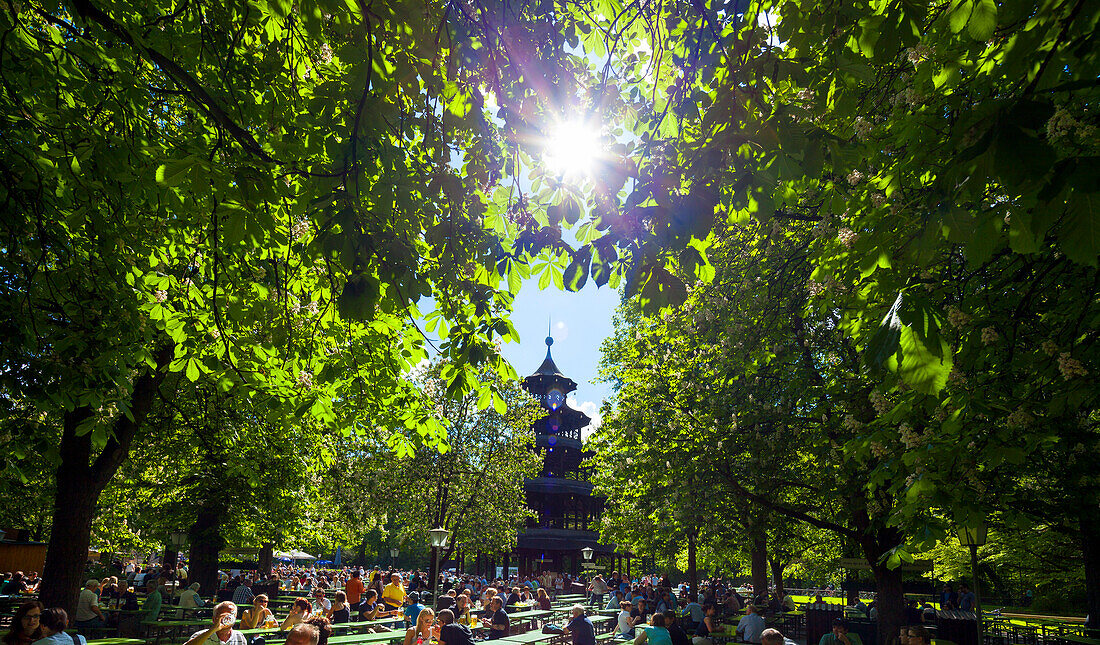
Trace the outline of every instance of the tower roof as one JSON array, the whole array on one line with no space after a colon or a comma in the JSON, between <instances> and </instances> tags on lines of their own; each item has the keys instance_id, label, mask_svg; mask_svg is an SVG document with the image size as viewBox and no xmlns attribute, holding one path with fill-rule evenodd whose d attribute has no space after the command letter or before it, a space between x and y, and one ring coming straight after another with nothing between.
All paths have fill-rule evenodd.
<instances>
[{"instance_id":1,"label":"tower roof","mask_svg":"<svg viewBox=\"0 0 1100 645\"><path fill-rule=\"evenodd\" d=\"M552 375L563 376L554 362L551 353L551 347L554 341L551 335L544 340L547 346L547 351L544 360L536 371L534 375L541 375L550 376Z\"/></svg>"},{"instance_id":2,"label":"tower roof","mask_svg":"<svg viewBox=\"0 0 1100 645\"><path fill-rule=\"evenodd\" d=\"M565 394L571 392L578 387L575 382L561 373L560 369L556 366L551 353L551 347L555 341L549 334L545 340L547 347L546 357L535 372L523 380L524 387L531 393L537 395L543 393L556 385L562 389Z\"/></svg>"}]
</instances>

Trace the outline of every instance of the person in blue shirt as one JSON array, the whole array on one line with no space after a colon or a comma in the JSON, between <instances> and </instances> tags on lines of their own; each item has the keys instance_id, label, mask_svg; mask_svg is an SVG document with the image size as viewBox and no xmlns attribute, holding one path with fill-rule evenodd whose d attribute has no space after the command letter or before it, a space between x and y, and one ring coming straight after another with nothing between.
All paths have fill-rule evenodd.
<instances>
[{"instance_id":1,"label":"person in blue shirt","mask_svg":"<svg viewBox=\"0 0 1100 645\"><path fill-rule=\"evenodd\" d=\"M959 609L966 611L975 611L976 597L973 591L971 591L966 583L961 583L959 589Z\"/></svg>"},{"instance_id":2,"label":"person in blue shirt","mask_svg":"<svg viewBox=\"0 0 1100 645\"><path fill-rule=\"evenodd\" d=\"M583 606L579 605L574 605L572 609L572 619L563 629L563 636L571 636L573 645L596 645L594 627L589 618L585 615Z\"/></svg>"},{"instance_id":3,"label":"person in blue shirt","mask_svg":"<svg viewBox=\"0 0 1100 645\"><path fill-rule=\"evenodd\" d=\"M761 636L765 628L765 619L758 613L755 605L748 605L746 615L741 618L736 628L736 632L741 636L742 641L753 643L761 644Z\"/></svg>"},{"instance_id":4,"label":"person in blue shirt","mask_svg":"<svg viewBox=\"0 0 1100 645\"><path fill-rule=\"evenodd\" d=\"M643 645L647 643L650 645L673 645L670 632L665 626L663 614L654 614L650 625L645 625L643 629L639 630L634 640L634 645Z\"/></svg>"},{"instance_id":5,"label":"person in blue shirt","mask_svg":"<svg viewBox=\"0 0 1100 645\"><path fill-rule=\"evenodd\" d=\"M65 633L68 626L68 616L64 609L58 608L49 608L42 611L39 621L43 638L34 641L34 645L88 645L84 635L72 635Z\"/></svg>"},{"instance_id":6,"label":"person in blue shirt","mask_svg":"<svg viewBox=\"0 0 1100 645\"><path fill-rule=\"evenodd\" d=\"M685 607L685 611L690 615L691 622L696 625L703 622L705 615L703 607L696 601L692 601Z\"/></svg>"},{"instance_id":7,"label":"person in blue shirt","mask_svg":"<svg viewBox=\"0 0 1100 645\"><path fill-rule=\"evenodd\" d=\"M408 594L406 600L408 604L402 611L408 627L416 626L420 612L424 609L424 605L420 604L419 599L419 593L413 592Z\"/></svg>"},{"instance_id":8,"label":"person in blue shirt","mask_svg":"<svg viewBox=\"0 0 1100 645\"><path fill-rule=\"evenodd\" d=\"M619 608L623 600L621 592L616 591L613 596L610 600L604 610L613 610Z\"/></svg>"}]
</instances>

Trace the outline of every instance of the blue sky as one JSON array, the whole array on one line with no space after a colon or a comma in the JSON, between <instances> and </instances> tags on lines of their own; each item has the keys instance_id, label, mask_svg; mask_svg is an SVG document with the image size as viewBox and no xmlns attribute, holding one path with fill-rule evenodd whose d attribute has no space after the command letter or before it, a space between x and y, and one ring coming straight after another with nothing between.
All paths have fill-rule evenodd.
<instances>
[{"instance_id":1,"label":"blue sky","mask_svg":"<svg viewBox=\"0 0 1100 645\"><path fill-rule=\"evenodd\" d=\"M552 353L556 364L563 373L575 381L579 387L570 396L572 406L582 410L596 421L601 402L612 395L608 384L591 382L597 377L601 341L612 334L612 317L619 300L619 293L607 286L598 289L591 280L577 293L561 291L552 286L542 291L538 289L537 278L525 281L515 301L512 320L521 338L521 344L511 343L502 346L503 354L518 372L521 378L534 372L545 357L546 348L545 343L548 315L553 329L554 343Z\"/></svg>"}]
</instances>

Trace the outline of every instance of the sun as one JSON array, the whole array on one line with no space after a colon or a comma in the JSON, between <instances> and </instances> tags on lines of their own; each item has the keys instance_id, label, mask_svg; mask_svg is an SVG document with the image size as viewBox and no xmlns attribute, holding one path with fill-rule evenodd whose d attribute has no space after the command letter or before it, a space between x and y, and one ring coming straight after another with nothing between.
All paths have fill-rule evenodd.
<instances>
[{"instance_id":1,"label":"sun","mask_svg":"<svg viewBox=\"0 0 1100 645\"><path fill-rule=\"evenodd\" d=\"M589 122L582 120L570 120L561 122L551 129L544 143L543 152L543 160L546 168L553 174L561 178L576 179L585 177L593 170L595 163L602 155L601 139L599 130Z\"/></svg>"}]
</instances>

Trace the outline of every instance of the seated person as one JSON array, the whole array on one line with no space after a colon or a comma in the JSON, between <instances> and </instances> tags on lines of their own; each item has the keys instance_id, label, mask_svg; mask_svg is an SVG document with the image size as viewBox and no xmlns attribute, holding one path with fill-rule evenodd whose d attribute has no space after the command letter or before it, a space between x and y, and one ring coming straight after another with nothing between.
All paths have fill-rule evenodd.
<instances>
[{"instance_id":1,"label":"seated person","mask_svg":"<svg viewBox=\"0 0 1100 645\"><path fill-rule=\"evenodd\" d=\"M634 645L641 645L648 643L651 645L672 645L671 635L665 626L663 614L653 614L652 618L649 625L644 625L637 635L634 640Z\"/></svg>"},{"instance_id":2,"label":"seated person","mask_svg":"<svg viewBox=\"0 0 1100 645\"><path fill-rule=\"evenodd\" d=\"M34 645L88 645L85 637L77 634L71 635L65 632L68 627L68 616L64 609L58 608L49 608L42 611L39 621L39 626L41 630L41 637L34 641Z\"/></svg>"},{"instance_id":3,"label":"seated person","mask_svg":"<svg viewBox=\"0 0 1100 645\"><path fill-rule=\"evenodd\" d=\"M631 619L631 614L632 604L628 601L623 601L619 603L620 611L617 616L617 621L616 632L617 636L624 638L633 638L634 634L634 628Z\"/></svg>"},{"instance_id":4,"label":"seated person","mask_svg":"<svg viewBox=\"0 0 1100 645\"><path fill-rule=\"evenodd\" d=\"M503 601L502 597L498 595L494 595L490 602L491 618L483 618L484 625L489 631L485 640L499 639L508 636L509 630L509 618L503 607Z\"/></svg>"},{"instance_id":5,"label":"seated person","mask_svg":"<svg viewBox=\"0 0 1100 645\"><path fill-rule=\"evenodd\" d=\"M340 624L350 622L350 606L347 602L346 592L342 590L337 590L331 607L324 615L334 624Z\"/></svg>"},{"instance_id":6,"label":"seated person","mask_svg":"<svg viewBox=\"0 0 1100 645\"><path fill-rule=\"evenodd\" d=\"M242 629L268 628L277 627L279 623L268 607L268 598L266 594L259 594L253 598L253 606L243 612L240 618Z\"/></svg>"},{"instance_id":7,"label":"seated person","mask_svg":"<svg viewBox=\"0 0 1100 645\"><path fill-rule=\"evenodd\" d=\"M213 645L223 644L228 645L246 645L247 641L241 632L233 628L237 618L237 607L233 602L225 601L216 605L213 610L212 625L209 629L196 631L184 645L202 645L206 643Z\"/></svg>"},{"instance_id":8,"label":"seated person","mask_svg":"<svg viewBox=\"0 0 1100 645\"><path fill-rule=\"evenodd\" d=\"M716 617L717 609L715 605L708 604L705 609L704 619L697 624L695 634L692 640L693 645L712 645L713 640L709 637L712 632L721 631Z\"/></svg>"},{"instance_id":9,"label":"seated person","mask_svg":"<svg viewBox=\"0 0 1100 645\"><path fill-rule=\"evenodd\" d=\"M634 628L645 625L648 621L649 614L645 600L639 597L633 604L630 617L631 627Z\"/></svg>"},{"instance_id":10,"label":"seated person","mask_svg":"<svg viewBox=\"0 0 1100 645\"><path fill-rule=\"evenodd\" d=\"M916 625L908 627L908 636L907 645L930 645L931 641L931 637L928 629L921 625Z\"/></svg>"},{"instance_id":11,"label":"seated person","mask_svg":"<svg viewBox=\"0 0 1100 645\"><path fill-rule=\"evenodd\" d=\"M762 645L798 645L795 641L785 637L782 633L775 629L768 628L764 630L761 635L761 641Z\"/></svg>"},{"instance_id":12,"label":"seated person","mask_svg":"<svg viewBox=\"0 0 1100 645\"><path fill-rule=\"evenodd\" d=\"M687 634L685 630L679 624L676 613L672 611L669 611L664 614L664 619L666 628L669 632L672 643L672 645L693 645L692 640Z\"/></svg>"},{"instance_id":13,"label":"seated person","mask_svg":"<svg viewBox=\"0 0 1100 645\"><path fill-rule=\"evenodd\" d=\"M572 606L572 618L568 624L563 628L563 636L571 637L572 645L596 645L596 641L594 627L591 621L585 614L584 607L580 604Z\"/></svg>"},{"instance_id":14,"label":"seated person","mask_svg":"<svg viewBox=\"0 0 1100 645\"><path fill-rule=\"evenodd\" d=\"M823 635L818 645L863 645L861 640L858 634L849 633L847 625L845 621L841 619L835 619L832 624L832 629L831 633Z\"/></svg>"},{"instance_id":15,"label":"seated person","mask_svg":"<svg viewBox=\"0 0 1100 645\"><path fill-rule=\"evenodd\" d=\"M304 622L309 618L312 611L312 606L309 600L300 596L294 602L287 617L280 625L280 631L288 631L293 627Z\"/></svg>"},{"instance_id":16,"label":"seated person","mask_svg":"<svg viewBox=\"0 0 1100 645\"><path fill-rule=\"evenodd\" d=\"M760 644L761 635L765 628L765 623L764 619L758 612L758 608L751 604L746 607L746 614L740 619L736 628L736 632L740 637L743 642L755 643Z\"/></svg>"},{"instance_id":17,"label":"seated person","mask_svg":"<svg viewBox=\"0 0 1100 645\"><path fill-rule=\"evenodd\" d=\"M416 645L417 641L421 639L424 644L430 643L436 635L433 627L435 616L434 611L430 608L424 607L417 613L417 617L414 626L407 629L403 643L403 645Z\"/></svg>"},{"instance_id":18,"label":"seated person","mask_svg":"<svg viewBox=\"0 0 1100 645\"><path fill-rule=\"evenodd\" d=\"M474 645L474 637L468 625L462 624L456 622L454 613L449 609L444 609L439 614L439 620L440 626L438 640L438 645Z\"/></svg>"},{"instance_id":19,"label":"seated person","mask_svg":"<svg viewBox=\"0 0 1100 645\"><path fill-rule=\"evenodd\" d=\"M411 627L416 625L418 620L419 615L426 607L419 602L419 594L416 592L412 592L407 595L406 600L407 604L402 611L407 627Z\"/></svg>"}]
</instances>

